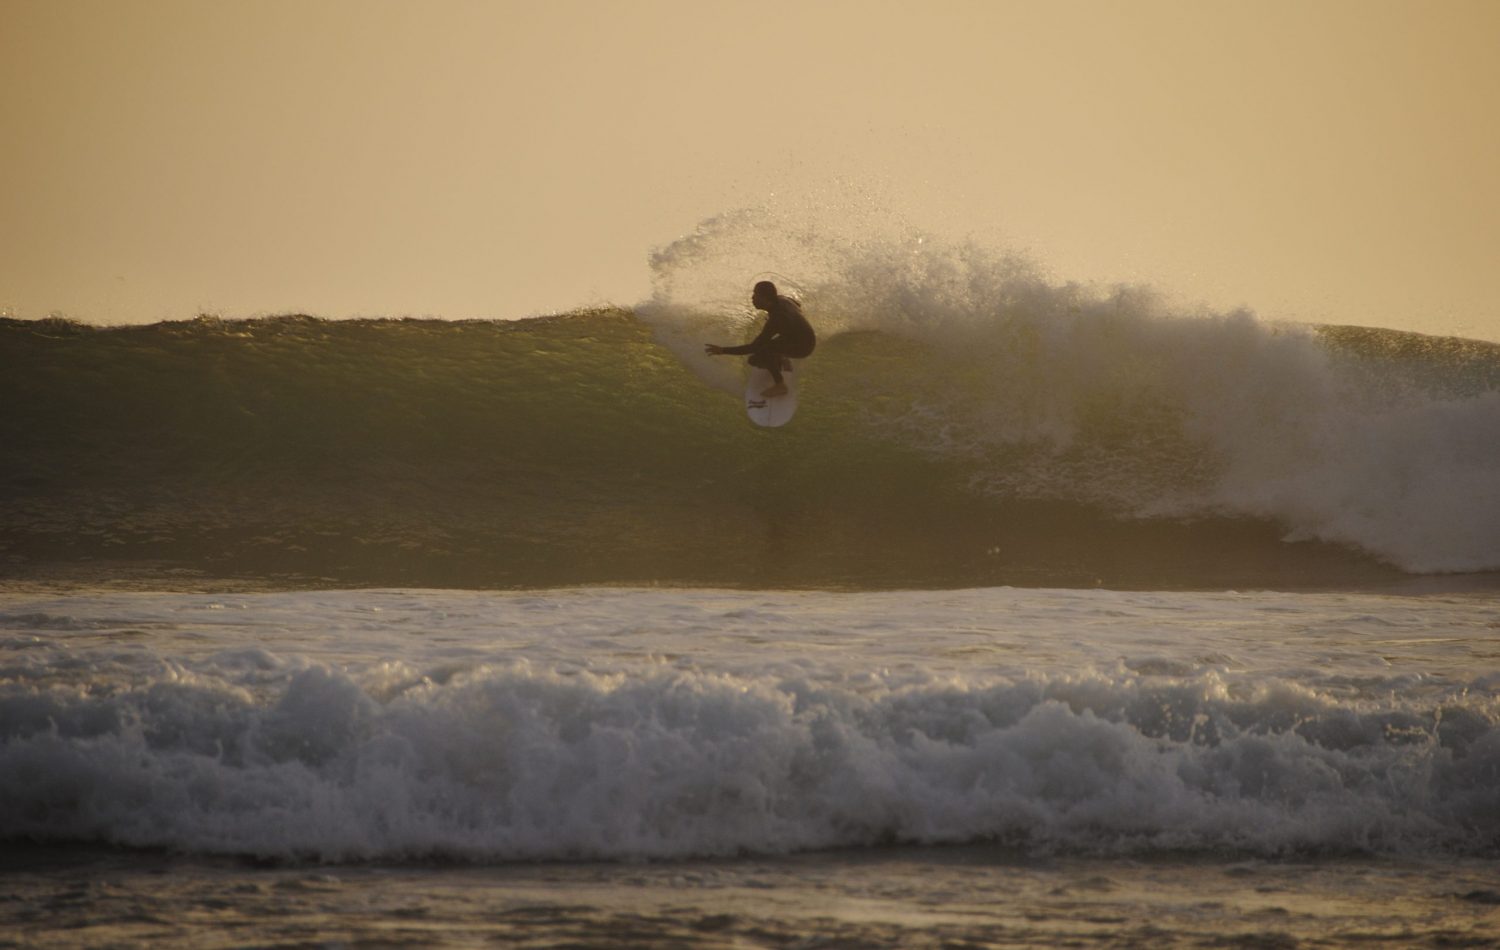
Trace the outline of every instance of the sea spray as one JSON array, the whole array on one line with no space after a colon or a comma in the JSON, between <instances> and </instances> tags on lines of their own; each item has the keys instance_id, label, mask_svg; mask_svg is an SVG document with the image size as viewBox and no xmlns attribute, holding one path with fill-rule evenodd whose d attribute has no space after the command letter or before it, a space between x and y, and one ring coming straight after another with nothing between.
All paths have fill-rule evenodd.
<instances>
[{"instance_id":1,"label":"sea spray","mask_svg":"<svg viewBox=\"0 0 1500 950\"><path fill-rule=\"evenodd\" d=\"M1409 572L1463 572L1500 570L1500 349L1468 340L1396 344L1415 335L1387 334L1385 348L1339 348L1348 335L1259 319L1249 311L1218 312L1172 305L1150 289L1058 283L1015 253L869 221L823 228L763 209L709 219L692 235L654 255L658 293L642 315L667 340L683 325L743 324L743 309L722 298L735 275L758 265L798 275L807 311L825 333L879 333L903 351L903 360L872 364L866 384L867 425L904 443L965 465L971 486L991 496L1085 502L1128 517L1171 518L1249 517L1281 523L1289 540L1314 538L1359 547Z\"/></svg>"}]
</instances>

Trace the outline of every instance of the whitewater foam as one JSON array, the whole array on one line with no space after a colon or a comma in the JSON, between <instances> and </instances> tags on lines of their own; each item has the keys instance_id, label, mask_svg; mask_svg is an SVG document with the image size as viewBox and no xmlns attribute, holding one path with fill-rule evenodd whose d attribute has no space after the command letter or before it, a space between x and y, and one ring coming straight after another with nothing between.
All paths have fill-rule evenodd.
<instances>
[{"instance_id":1,"label":"whitewater foam","mask_svg":"<svg viewBox=\"0 0 1500 950\"><path fill-rule=\"evenodd\" d=\"M230 605L181 595L7 598L0 607L0 839L95 841L198 852L342 860L444 857L471 860L675 857L794 851L885 843L1004 842L1022 848L1096 854L1157 852L1494 854L1500 846L1500 713L1495 672L1474 672L1497 616L1490 601L1284 595L1164 595L999 591L872 595L578 591L526 597L438 592L257 595ZM156 622L149 645L113 635Z\"/></svg>"}]
</instances>

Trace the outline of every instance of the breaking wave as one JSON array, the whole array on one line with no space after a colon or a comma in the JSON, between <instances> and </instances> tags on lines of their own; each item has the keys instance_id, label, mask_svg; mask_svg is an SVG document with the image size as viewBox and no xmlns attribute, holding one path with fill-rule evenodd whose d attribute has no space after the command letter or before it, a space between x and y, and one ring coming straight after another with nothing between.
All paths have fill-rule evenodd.
<instances>
[{"instance_id":1,"label":"breaking wave","mask_svg":"<svg viewBox=\"0 0 1500 950\"><path fill-rule=\"evenodd\" d=\"M963 586L993 584L1200 586L1383 583L1402 574L1500 571L1500 346L1373 329L1272 324L1247 313L1182 309L1145 290L1056 283L1025 261L976 246L901 234L837 240L770 225L750 213L716 219L655 255L657 294L643 306L516 321L321 320L305 316L93 329L57 321L0 321L0 444L0 572L21 577L109 563L298 583L485 586L660 582L787 586ZM749 283L770 275L801 297L823 340L804 367L800 416L775 434L754 429L741 415L737 361L704 357L700 343L750 333Z\"/></svg>"},{"instance_id":2,"label":"breaking wave","mask_svg":"<svg viewBox=\"0 0 1500 950\"><path fill-rule=\"evenodd\" d=\"M991 842L1033 850L1112 854L1160 851L1267 854L1496 854L1500 842L1500 736L1489 703L1493 682L1423 707L1373 683L1365 698L1205 669L1082 672L1075 675L959 678L908 674L774 676L667 670L605 675L529 666L414 669L396 662L341 670L248 647L192 663L121 654L108 670L85 670L58 650L12 651L0 699L0 840L74 841L299 860L418 860L625 859L772 853L873 844Z\"/></svg>"}]
</instances>

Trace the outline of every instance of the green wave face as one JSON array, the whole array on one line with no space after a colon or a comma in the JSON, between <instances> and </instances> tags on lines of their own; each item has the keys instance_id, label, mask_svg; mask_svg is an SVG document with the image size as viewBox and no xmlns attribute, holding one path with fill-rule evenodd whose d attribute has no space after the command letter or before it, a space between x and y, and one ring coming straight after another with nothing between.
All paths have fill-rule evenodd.
<instances>
[{"instance_id":1,"label":"green wave face","mask_svg":"<svg viewBox=\"0 0 1500 950\"><path fill-rule=\"evenodd\" d=\"M243 579L251 583L497 587L615 583L858 588L1008 584L1180 587L1377 585L1399 575L1380 551L1318 541L1284 543L1296 526L1246 507L1201 502L1221 470L1212 436L1195 427L1191 402L1130 386L1135 368L1067 402L1071 429L1066 446L1038 437L984 438L996 393L991 364L889 332L828 334L802 369L800 414L784 429L762 430L747 422L740 398L706 384L659 340L661 329L626 311L607 310L514 322L328 321L302 317L93 329L54 322L0 321L0 493L0 575L13 579ZM1013 381L1012 398L1048 404L1058 383L1039 368L1035 379ZM1355 352L1369 340L1343 340L1334 348L1364 362L1410 357ZM1146 510L1187 484L1195 506Z\"/></svg>"}]
</instances>

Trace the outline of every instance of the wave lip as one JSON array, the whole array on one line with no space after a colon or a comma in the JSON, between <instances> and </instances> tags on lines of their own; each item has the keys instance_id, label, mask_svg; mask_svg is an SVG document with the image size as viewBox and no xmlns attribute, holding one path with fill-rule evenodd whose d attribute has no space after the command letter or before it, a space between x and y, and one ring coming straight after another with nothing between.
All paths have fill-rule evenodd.
<instances>
[{"instance_id":1,"label":"wave lip","mask_svg":"<svg viewBox=\"0 0 1500 950\"><path fill-rule=\"evenodd\" d=\"M750 677L680 670L603 675L529 667L415 670L388 663L354 675L253 650L224 653L193 672L169 665L137 686L91 691L10 670L0 701L0 839L97 842L207 853L332 861L442 858L471 861L662 858L772 853L889 843L995 842L1026 849L1091 854L1228 851L1255 854L1500 854L1500 729L1490 713L1461 699L1423 710L1338 700L1286 682L1241 683L1214 671L1179 677L1129 672L966 680L923 677Z\"/></svg>"}]
</instances>

